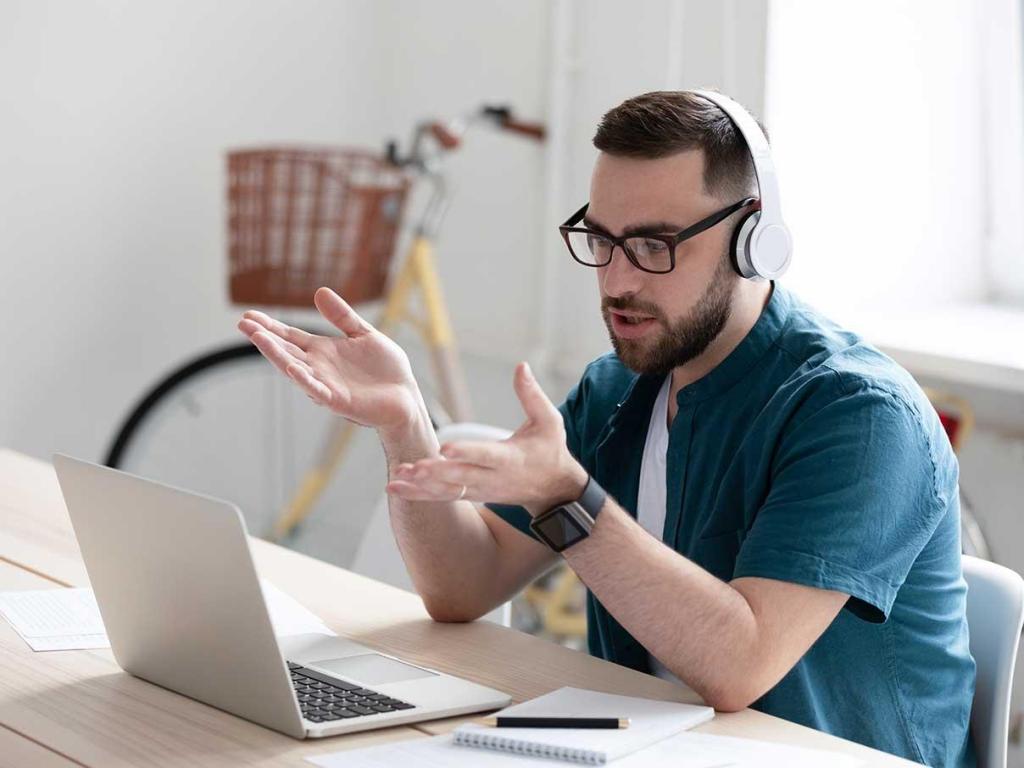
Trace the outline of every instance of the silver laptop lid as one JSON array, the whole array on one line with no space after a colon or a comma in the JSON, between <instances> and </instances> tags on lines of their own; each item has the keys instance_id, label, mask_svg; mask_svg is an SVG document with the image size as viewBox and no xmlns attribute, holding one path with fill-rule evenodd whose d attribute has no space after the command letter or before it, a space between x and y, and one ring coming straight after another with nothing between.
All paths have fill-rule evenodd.
<instances>
[{"instance_id":1,"label":"silver laptop lid","mask_svg":"<svg viewBox=\"0 0 1024 768\"><path fill-rule=\"evenodd\" d=\"M305 731L288 673L271 624L249 548L243 519L236 506L56 453L53 463L117 663L129 673L265 726L301 738Z\"/></svg>"}]
</instances>

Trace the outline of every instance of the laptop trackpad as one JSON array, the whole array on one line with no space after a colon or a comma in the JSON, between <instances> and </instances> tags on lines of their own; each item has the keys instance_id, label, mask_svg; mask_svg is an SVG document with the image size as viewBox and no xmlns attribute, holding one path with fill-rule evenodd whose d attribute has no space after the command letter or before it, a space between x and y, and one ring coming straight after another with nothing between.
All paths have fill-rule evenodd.
<instances>
[{"instance_id":1,"label":"laptop trackpad","mask_svg":"<svg viewBox=\"0 0 1024 768\"><path fill-rule=\"evenodd\" d=\"M435 676L436 673L395 660L376 653L305 662L308 665L336 675L341 678L354 680L367 685L378 685Z\"/></svg>"}]
</instances>

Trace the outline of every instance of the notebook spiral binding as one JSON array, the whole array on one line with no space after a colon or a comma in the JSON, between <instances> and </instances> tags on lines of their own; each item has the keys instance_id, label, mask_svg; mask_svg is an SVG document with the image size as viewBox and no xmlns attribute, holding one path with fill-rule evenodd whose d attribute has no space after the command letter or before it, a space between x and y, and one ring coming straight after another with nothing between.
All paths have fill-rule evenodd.
<instances>
[{"instance_id":1,"label":"notebook spiral binding","mask_svg":"<svg viewBox=\"0 0 1024 768\"><path fill-rule=\"evenodd\" d=\"M487 734L465 733L455 733L454 745L483 748L509 752L522 755L557 759L589 765L605 765L606 760L604 755L593 751L561 747Z\"/></svg>"}]
</instances>

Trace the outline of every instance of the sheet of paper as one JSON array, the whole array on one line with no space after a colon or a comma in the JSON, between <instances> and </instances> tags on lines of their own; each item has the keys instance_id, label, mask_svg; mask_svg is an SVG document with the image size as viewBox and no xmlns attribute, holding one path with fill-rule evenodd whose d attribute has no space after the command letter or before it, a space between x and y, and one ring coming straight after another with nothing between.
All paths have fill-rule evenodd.
<instances>
[{"instance_id":1,"label":"sheet of paper","mask_svg":"<svg viewBox=\"0 0 1024 768\"><path fill-rule=\"evenodd\" d=\"M71 589L39 590L0 593L0 612L32 649L37 651L50 650L87 649L109 647L109 642L91 589Z\"/></svg>"},{"instance_id":2,"label":"sheet of paper","mask_svg":"<svg viewBox=\"0 0 1024 768\"><path fill-rule=\"evenodd\" d=\"M16 616L18 630L25 636L42 637L66 634L66 627L74 627L79 634L102 634L105 630L91 589L55 589L0 593L0 609L12 624Z\"/></svg>"},{"instance_id":3,"label":"sheet of paper","mask_svg":"<svg viewBox=\"0 0 1024 768\"><path fill-rule=\"evenodd\" d=\"M839 753L760 741L698 733L688 730L607 764L615 768L723 768L728 765L737 768L855 768L862 763L849 756ZM428 768L460 767L489 768L526 768L532 766L552 768L562 763L556 760L457 746L453 742L452 733L440 736L388 743L372 747L322 754L305 759L321 768L390 768L396 765L413 765Z\"/></svg>"},{"instance_id":4,"label":"sheet of paper","mask_svg":"<svg viewBox=\"0 0 1024 768\"><path fill-rule=\"evenodd\" d=\"M454 745L451 733L439 736L384 744L372 747L323 754L305 758L321 768L392 768L397 765L409 765L421 768L526 768L532 766L551 768L560 765L571 765L555 760ZM729 764L719 756L697 752L685 753L676 748L661 748L665 743L674 741L674 736L645 749L609 763L616 768L718 768Z\"/></svg>"},{"instance_id":5,"label":"sheet of paper","mask_svg":"<svg viewBox=\"0 0 1024 768\"><path fill-rule=\"evenodd\" d=\"M77 650L110 648L109 639L105 633L90 634L66 635L47 637L33 637L29 638L23 637L31 648L36 651Z\"/></svg>"},{"instance_id":6,"label":"sheet of paper","mask_svg":"<svg viewBox=\"0 0 1024 768\"><path fill-rule=\"evenodd\" d=\"M696 752L718 760L724 760L737 768L819 768L824 765L833 768L855 768L863 763L854 757L837 752L791 746L777 743L700 733L689 731L654 745L653 751L664 750L666 758L673 748L682 753ZM616 761L615 766L626 765L625 761Z\"/></svg>"},{"instance_id":7,"label":"sheet of paper","mask_svg":"<svg viewBox=\"0 0 1024 768\"><path fill-rule=\"evenodd\" d=\"M328 627L314 614L289 595L280 590L266 579L261 578L260 582L275 633L279 637L309 633L315 633L334 636L337 634Z\"/></svg>"},{"instance_id":8,"label":"sheet of paper","mask_svg":"<svg viewBox=\"0 0 1024 768\"><path fill-rule=\"evenodd\" d=\"M34 651L108 648L110 644L93 593L91 589L73 588L69 589L37 590L0 593L0 613ZM275 633L278 637L309 633L336 635L322 621L298 602L265 579L261 579L261 586Z\"/></svg>"}]
</instances>

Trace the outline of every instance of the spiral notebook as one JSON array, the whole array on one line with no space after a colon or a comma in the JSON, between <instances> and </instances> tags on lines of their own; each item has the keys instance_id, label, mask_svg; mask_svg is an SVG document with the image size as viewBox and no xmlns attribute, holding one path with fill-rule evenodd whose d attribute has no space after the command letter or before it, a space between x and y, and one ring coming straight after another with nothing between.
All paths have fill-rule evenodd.
<instances>
[{"instance_id":1,"label":"spiral notebook","mask_svg":"<svg viewBox=\"0 0 1024 768\"><path fill-rule=\"evenodd\" d=\"M501 710L496 716L597 717L630 718L630 727L621 730L575 729L499 728L473 724L462 725L454 731L454 744L465 747L488 749L592 765L602 765L705 722L713 718L714 710L709 707L631 697L569 687L564 687L543 696Z\"/></svg>"}]
</instances>

